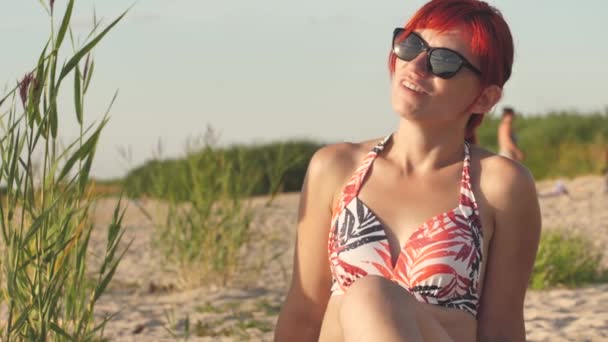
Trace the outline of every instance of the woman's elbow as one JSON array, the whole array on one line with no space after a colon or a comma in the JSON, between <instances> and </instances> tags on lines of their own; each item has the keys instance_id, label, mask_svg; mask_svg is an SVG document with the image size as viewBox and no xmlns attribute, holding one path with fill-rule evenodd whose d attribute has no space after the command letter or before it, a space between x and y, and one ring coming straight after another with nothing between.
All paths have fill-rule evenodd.
<instances>
[{"instance_id":1,"label":"woman's elbow","mask_svg":"<svg viewBox=\"0 0 608 342\"><path fill-rule=\"evenodd\" d=\"M505 326L488 329L479 329L477 341L480 342L526 342L526 337L525 328L522 324L517 326L513 326L509 328Z\"/></svg>"}]
</instances>

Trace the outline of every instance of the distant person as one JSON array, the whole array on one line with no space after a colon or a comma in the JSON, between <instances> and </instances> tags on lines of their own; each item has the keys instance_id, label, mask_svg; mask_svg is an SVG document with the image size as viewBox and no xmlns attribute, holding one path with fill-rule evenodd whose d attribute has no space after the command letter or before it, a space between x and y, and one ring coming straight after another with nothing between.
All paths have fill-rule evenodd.
<instances>
[{"instance_id":1,"label":"distant person","mask_svg":"<svg viewBox=\"0 0 608 342\"><path fill-rule=\"evenodd\" d=\"M551 197L564 195L570 197L570 193L565 184L562 180L557 180L553 188L551 190L544 192L539 192L538 195L540 197Z\"/></svg>"},{"instance_id":2,"label":"distant person","mask_svg":"<svg viewBox=\"0 0 608 342\"><path fill-rule=\"evenodd\" d=\"M513 126L515 118L515 111L510 107L504 107L502 117L498 130L498 136L499 154L508 158L519 161L523 161L524 155L517 145L517 138Z\"/></svg>"}]
</instances>

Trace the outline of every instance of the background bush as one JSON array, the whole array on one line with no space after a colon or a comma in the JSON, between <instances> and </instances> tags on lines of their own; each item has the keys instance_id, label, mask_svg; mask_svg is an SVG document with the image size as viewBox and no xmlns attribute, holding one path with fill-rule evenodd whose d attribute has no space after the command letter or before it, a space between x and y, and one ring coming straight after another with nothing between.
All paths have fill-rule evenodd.
<instances>
[{"instance_id":1,"label":"background bush","mask_svg":"<svg viewBox=\"0 0 608 342\"><path fill-rule=\"evenodd\" d=\"M205 168L216 168L216 166L200 162L204 160L213 160L213 158L201 158L201 154L214 154L232 165L240 165L241 170L232 170L236 172L247 172L254 176L248 178L251 188L242 189L252 195L260 195L276 192L288 192L299 191L310 159L314 153L323 144L305 141L288 141L288 142L249 146L241 145L236 145L226 148L216 148L197 151L182 159L153 160L129 172L122 182L126 194L131 197L148 196L167 199L188 200L192 188L190 181L193 172L204 172ZM192 163L198 162L198 167L192 167ZM162 184L158 183L160 179L164 180Z\"/></svg>"},{"instance_id":2,"label":"background bush","mask_svg":"<svg viewBox=\"0 0 608 342\"><path fill-rule=\"evenodd\" d=\"M575 112L554 112L543 115L531 116L517 116L515 124L519 145L525 154L524 164L529 168L537 180L561 177L573 177L588 174L598 174L606 166L605 152L608 147L608 114L592 113L582 114ZM498 127L499 117L490 117L483 123L478 132L479 141L480 145L492 151L497 152L496 132Z\"/></svg>"},{"instance_id":3,"label":"background bush","mask_svg":"<svg viewBox=\"0 0 608 342\"><path fill-rule=\"evenodd\" d=\"M283 181L287 170L297 169L297 163L303 164L307 162L302 153L292 154L294 148L288 144L282 144L273 149L263 146L248 148L237 146L226 149L217 149L214 132L210 128L202 138L188 141L185 158L177 160L160 160L151 162L139 169L126 188L131 196L150 196L163 199L167 210L165 215L147 215L162 218L156 221L152 247L163 254L162 267L176 274L177 287L183 288L205 284L226 284L235 275L243 275L239 268L243 265L243 250L251 238L250 226L256 211L249 198L256 194L268 195L265 205L270 204L274 194L287 184Z\"/></svg>"},{"instance_id":4,"label":"background bush","mask_svg":"<svg viewBox=\"0 0 608 342\"><path fill-rule=\"evenodd\" d=\"M530 169L537 180L561 177L572 177L588 174L597 174L606 167L604 157L608 144L608 115L597 113L558 112L534 116L518 116L515 122L519 143L526 156L524 163ZM278 178L270 172L287 157L295 159L282 175L276 190L285 192L300 191L309 161L315 151L326 143L299 140L258 145L238 145L216 150L232 161L244 152L247 165L263 175L253 185L252 194L257 195L273 192L271 180ZM124 179L112 181L113 184L122 184L128 196L135 197L146 195L156 197L165 197L170 191L177 196L185 196L190 188L182 179L169 177L173 175L183 173L188 163L187 158L150 161L130 171ZM496 133L499 122L499 117L488 116L478 131L479 145L493 152L497 151ZM168 177L164 177L167 181L161 193L155 192L158 185L153 184L152 179L160 173ZM194 154L188 158L197 158Z\"/></svg>"},{"instance_id":5,"label":"background bush","mask_svg":"<svg viewBox=\"0 0 608 342\"><path fill-rule=\"evenodd\" d=\"M559 286L575 287L587 284L606 280L606 270L602 269L601 262L603 255L601 250L593 245L588 239L580 235L574 235L559 231L545 231L541 236L539 247L530 282L531 289L544 289Z\"/></svg>"}]
</instances>

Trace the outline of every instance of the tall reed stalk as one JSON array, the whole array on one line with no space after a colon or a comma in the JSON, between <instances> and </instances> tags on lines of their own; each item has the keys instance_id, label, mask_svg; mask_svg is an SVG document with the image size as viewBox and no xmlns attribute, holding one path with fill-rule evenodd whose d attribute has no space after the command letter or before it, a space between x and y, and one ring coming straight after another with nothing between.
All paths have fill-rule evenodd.
<instances>
[{"instance_id":1,"label":"tall reed stalk","mask_svg":"<svg viewBox=\"0 0 608 342\"><path fill-rule=\"evenodd\" d=\"M49 38L42 50L32 71L26 73L22 80L0 100L0 183L6 187L4 196L0 202L0 338L5 341L24 340L31 341L64 340L80 341L93 339L103 328L109 317L95 321L94 312L95 304L106 289L116 270L124 251L119 251L119 245L124 233L122 223L123 211L119 202L115 208L112 221L108 226L105 253L101 258L99 270L87 270L87 253L94 224L88 214L94 200L89 187L89 174L101 133L108 120L107 112L102 121L85 128L83 121L85 111L84 100L90 86L95 64L91 53L93 49L124 16L126 11L104 28L97 22L83 45L76 47L70 26L75 0L68 0L57 31L55 27L54 0L47 5L41 2L48 12L51 24ZM60 144L61 121L66 120L65 109L58 105L58 99L68 88L70 82L72 87L76 122L80 128L80 135L64 147ZM68 39L72 41L73 52L68 60L60 60L60 52Z\"/></svg>"}]
</instances>

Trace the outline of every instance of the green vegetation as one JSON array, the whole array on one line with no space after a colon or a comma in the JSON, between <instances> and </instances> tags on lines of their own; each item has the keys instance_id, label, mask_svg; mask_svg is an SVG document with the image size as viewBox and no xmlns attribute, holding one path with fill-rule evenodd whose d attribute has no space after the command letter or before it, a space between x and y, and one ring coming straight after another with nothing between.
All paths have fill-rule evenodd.
<instances>
[{"instance_id":1,"label":"green vegetation","mask_svg":"<svg viewBox=\"0 0 608 342\"><path fill-rule=\"evenodd\" d=\"M250 226L256 212L249 198L256 195L272 195L282 191L300 191L310 157L324 144L306 141L277 142L265 145L218 147L216 138L210 130L202 139L190 142L184 158L172 160L156 159L130 172L125 179L93 183L89 176L97 145L108 118L90 127L84 127L85 99L94 72L93 49L122 18L123 14L104 28L97 23L82 45L75 42L70 27L74 0L69 0L57 31L53 30L37 61L36 67L0 100L0 307L8 313L0 321L0 340L104 340L100 334L110 317L94 322L95 303L106 290L125 251L119 248L124 232L122 221L124 212L119 201L107 230L107 242L97 270L88 270L87 263L90 237L94 226L88 213L96 196L125 191L129 197L154 197L165 201L167 210L155 227L153 242L156 249L163 253L165 266L175 268L183 285L224 284L239 271L243 248L251 238ZM519 117L516 122L519 142L527 157L524 162L538 179L596 173L606 166L603 155L608 143L608 114L549 113L543 116ZM548 232L543 234L530 285L534 289L558 286L574 286L607 279L600 264L602 253L581 237ZM280 308L266 301L256 303L255 312L231 313L234 327L213 329L222 322L196 322L193 328L196 336L218 336L236 331L245 336L250 328L266 332L273 328L266 322L255 319L254 313L258 311L275 316ZM60 139L64 117L58 100L67 83L72 83L74 113L81 135L63 148ZM479 131L480 145L495 151L498 118L488 118ZM201 312L216 313L225 309L236 310L228 304L221 308L206 304L196 309ZM66 62L60 59L60 50L70 40L74 51ZM190 329L190 321L186 317L186 338ZM178 325L169 317L171 330ZM48 8L52 24L56 20Z\"/></svg>"},{"instance_id":2,"label":"green vegetation","mask_svg":"<svg viewBox=\"0 0 608 342\"><path fill-rule=\"evenodd\" d=\"M187 314L181 321L177 321L173 310L165 311L165 322L164 329L176 340L182 339L186 341L192 336L201 337L237 337L241 340L249 340L253 337L251 333L259 332L263 333L267 333L273 330L274 325L263 318L256 318L260 310L259 305L253 308L244 308L242 302L229 302L215 306L208 303L203 307L197 308L197 312L219 314L218 317L210 318L203 320L197 320L195 324L191 324L190 318ZM278 314L279 308L267 304L267 300L262 300L262 304L272 308L272 312L266 314L274 315Z\"/></svg>"},{"instance_id":3,"label":"green vegetation","mask_svg":"<svg viewBox=\"0 0 608 342\"><path fill-rule=\"evenodd\" d=\"M95 323L93 315L95 304L106 289L124 252L120 252L118 247L124 232L122 225L123 212L118 204L115 208L112 222L107 228L107 242L104 255L100 255L99 270L87 269L87 253L93 226L89 216L89 210L94 199L89 190L89 173L95 154L96 146L107 120L107 115L99 124L84 128L83 120L85 113L84 100L92 78L94 67L91 51L108 32L124 17L125 13L102 29L97 21L82 47L75 44L70 25L75 0L69 0L57 31L53 29L33 71L27 73L20 83L0 99L0 183L5 185L0 203L0 308L7 309L0 320L0 339L7 341L24 340L28 341L65 340L81 341L97 339L109 317ZM73 82L73 103L81 135L64 147L60 139L66 116L58 98L66 87L66 82ZM59 58L62 45L69 37L74 51L66 62ZM47 10L53 24L53 0Z\"/></svg>"},{"instance_id":4,"label":"green vegetation","mask_svg":"<svg viewBox=\"0 0 608 342\"><path fill-rule=\"evenodd\" d=\"M165 268L178 274L178 287L185 287L207 284L225 284L237 271L238 266L243 264L241 258L242 247L251 239L249 229L254 216L254 209L248 198L262 191L258 189L263 185L266 189L265 194L273 194L281 188L283 176L290 166L303 160L302 156L285 154L286 148L279 148L275 150L255 150L236 147L226 150L215 148L217 140L212 131L208 131L205 136L188 144L187 157L179 161L150 163L143 173L139 183L128 189L138 189L148 195L164 199L168 212L160 215L161 219L155 223L154 248L162 253Z\"/></svg>"},{"instance_id":5,"label":"green vegetation","mask_svg":"<svg viewBox=\"0 0 608 342\"><path fill-rule=\"evenodd\" d=\"M561 177L572 177L588 174L598 174L605 167L604 154L608 144L608 115L597 113L550 113L540 116L518 116L515 124L520 145L526 155L524 163L532 172L537 180ZM228 161L239 159L253 172L260 176L250 179L252 195L271 193L275 191L300 191L309 160L317 149L325 144L308 141L289 141L259 145L239 145L221 149L217 148L213 151L222 154L224 159ZM197 158L196 153L186 158L170 160L153 160L131 171L121 183L129 197L149 196L163 198L169 193L174 197L184 200L191 188L184 177L173 177L173 175L185 173L190 163L187 158ZM488 117L478 130L479 145L497 153L496 133L500 118ZM281 168L277 164L284 164L285 156L298 157L286 168ZM159 173L167 181L161 185L157 184ZM110 184L115 186L120 182L116 180ZM280 175L277 170L284 172Z\"/></svg>"},{"instance_id":6,"label":"green vegetation","mask_svg":"<svg viewBox=\"0 0 608 342\"><path fill-rule=\"evenodd\" d=\"M562 177L573 177L588 174L598 174L605 166L604 154L608 146L608 114L592 113L582 114L574 112L561 112L559 113L550 113L540 116L518 116L515 122L515 126L518 137L518 142L525 154L526 158L523 163L530 169L537 180ZM479 129L478 134L480 145L493 151L497 152L496 132L499 122L499 118L487 118Z\"/></svg>"},{"instance_id":7,"label":"green vegetation","mask_svg":"<svg viewBox=\"0 0 608 342\"><path fill-rule=\"evenodd\" d=\"M190 195L191 187L192 172L206 172L212 174L220 169L210 170L219 166L209 163L213 160L205 158L215 158L235 168L230 171L236 176L241 176L246 180L247 186L240 189L242 194L260 195L277 192L286 192L299 191L310 159L315 151L323 145L304 141L293 141L251 146L237 145L226 148L218 148L216 141L208 141L200 151L189 151L187 158L167 160L153 160L131 171L122 182L126 194L131 197L149 196L159 198L169 198L186 201ZM250 172L250 177L244 174ZM211 168L207 172L205 168Z\"/></svg>"},{"instance_id":8,"label":"green vegetation","mask_svg":"<svg viewBox=\"0 0 608 342\"><path fill-rule=\"evenodd\" d=\"M530 288L535 289L544 289L558 286L575 287L591 283L608 280L606 271L601 267L602 251L582 236L569 234L559 231L545 231L542 235L530 282Z\"/></svg>"}]
</instances>

